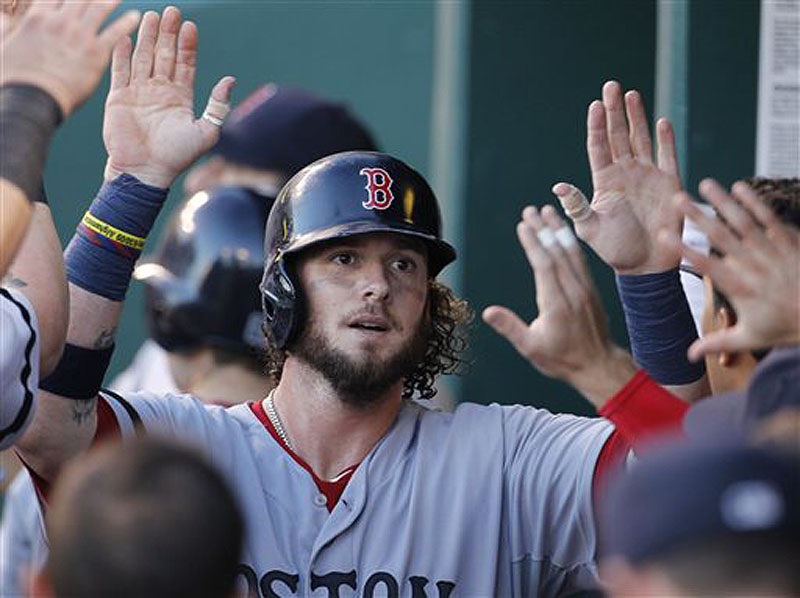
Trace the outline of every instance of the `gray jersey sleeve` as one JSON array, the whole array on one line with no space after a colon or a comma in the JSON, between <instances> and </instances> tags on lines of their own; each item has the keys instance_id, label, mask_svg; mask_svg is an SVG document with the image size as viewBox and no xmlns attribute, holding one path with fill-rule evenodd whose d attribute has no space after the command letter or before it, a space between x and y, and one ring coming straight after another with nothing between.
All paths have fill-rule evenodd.
<instances>
[{"instance_id":1,"label":"gray jersey sleeve","mask_svg":"<svg viewBox=\"0 0 800 598\"><path fill-rule=\"evenodd\" d=\"M30 421L35 410L36 391L38 387L39 375L39 337L35 313L30 303L22 294L6 288L0 288L0 385L0 450L8 448L21 436Z\"/></svg>"},{"instance_id":2,"label":"gray jersey sleeve","mask_svg":"<svg viewBox=\"0 0 800 598\"><path fill-rule=\"evenodd\" d=\"M186 394L175 395L171 394L161 395L148 392L138 392L121 395L109 393L103 395L113 410L123 436L129 436L136 433L137 428L149 435L159 436L188 445L207 454L222 469L235 467L235 452L241 450L245 439L237 421L228 415L224 407L204 404L193 396Z\"/></svg>"},{"instance_id":3,"label":"gray jersey sleeve","mask_svg":"<svg viewBox=\"0 0 800 598\"><path fill-rule=\"evenodd\" d=\"M511 407L503 409L505 472L507 504L519 506L509 511L509 538L514 580L520 586L514 589L516 595L560 595L596 585L597 573L595 563L597 541L593 511L592 482L598 456L613 428L606 420L563 415L553 415L546 411L520 407Z\"/></svg>"}]
</instances>

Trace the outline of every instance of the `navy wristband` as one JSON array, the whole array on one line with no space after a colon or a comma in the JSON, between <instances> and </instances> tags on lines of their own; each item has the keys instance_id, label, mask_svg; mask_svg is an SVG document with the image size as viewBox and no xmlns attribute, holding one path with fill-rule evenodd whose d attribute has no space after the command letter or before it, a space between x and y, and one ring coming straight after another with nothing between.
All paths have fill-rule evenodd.
<instances>
[{"instance_id":1,"label":"navy wristband","mask_svg":"<svg viewBox=\"0 0 800 598\"><path fill-rule=\"evenodd\" d=\"M687 349L698 337L690 309L680 283L679 269L659 273L639 275L617 275L616 279L630 338L632 354L641 367L654 379L663 385L682 385L691 383L701 378L705 372L704 362L693 363L688 360Z\"/></svg>"},{"instance_id":2,"label":"navy wristband","mask_svg":"<svg viewBox=\"0 0 800 598\"><path fill-rule=\"evenodd\" d=\"M124 300L136 260L147 236L168 194L168 190L147 185L130 175L124 174L104 184L77 229L65 252L65 264L68 281L90 292L115 301Z\"/></svg>"},{"instance_id":3,"label":"navy wristband","mask_svg":"<svg viewBox=\"0 0 800 598\"><path fill-rule=\"evenodd\" d=\"M67 343L64 348L61 359L52 373L40 381L39 388L57 395L74 400L87 400L95 397L100 389L113 352L113 346L102 350L94 350L80 347Z\"/></svg>"}]
</instances>

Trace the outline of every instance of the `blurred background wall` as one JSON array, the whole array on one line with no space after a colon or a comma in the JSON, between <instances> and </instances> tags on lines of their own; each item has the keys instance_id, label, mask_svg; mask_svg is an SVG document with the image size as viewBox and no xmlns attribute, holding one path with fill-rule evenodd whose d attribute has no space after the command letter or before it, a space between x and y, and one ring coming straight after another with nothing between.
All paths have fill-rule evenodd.
<instances>
[{"instance_id":1,"label":"blurred background wall","mask_svg":"<svg viewBox=\"0 0 800 598\"><path fill-rule=\"evenodd\" d=\"M477 312L493 302L507 305L528 319L535 315L531 274L513 230L523 205L551 202L550 185L559 180L570 181L592 194L584 146L586 106L599 95L602 83L612 77L642 92L650 109L674 119L679 136L681 160L690 190L707 174L728 183L753 173L755 133L759 3L751 0L457 1L293 1L176 2L186 17L198 23L200 35L196 106L199 114L214 81L229 73L239 79L233 99L237 102L264 82L292 83L346 103L373 129L383 149L405 160L429 177L443 204L446 236L456 244L461 257L445 278L474 304ZM48 163L46 182L62 242L66 243L101 182L105 155L101 137L102 109L107 84L60 130ZM558 411L591 412L589 406L563 385L548 380L531 369L504 340L476 320L472 346L473 372L451 384L455 395L467 401L528 403ZM142 317L142 288L133 282L117 338L117 347L108 380L127 364L146 335ZM611 274L595 261L591 264L609 311L613 334L621 342L627 342ZM150 239L155 239L181 193L179 179ZM165 4L132 1L125 6L160 10Z\"/></svg>"}]
</instances>

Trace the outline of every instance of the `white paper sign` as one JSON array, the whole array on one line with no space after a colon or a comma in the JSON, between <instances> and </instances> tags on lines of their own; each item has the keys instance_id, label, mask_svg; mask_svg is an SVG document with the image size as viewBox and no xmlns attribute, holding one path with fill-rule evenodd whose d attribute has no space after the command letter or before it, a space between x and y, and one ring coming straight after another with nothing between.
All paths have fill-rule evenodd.
<instances>
[{"instance_id":1,"label":"white paper sign","mask_svg":"<svg viewBox=\"0 0 800 598\"><path fill-rule=\"evenodd\" d=\"M768 177L800 177L800 0L762 0L761 10L759 80L756 151L756 175Z\"/></svg>"}]
</instances>

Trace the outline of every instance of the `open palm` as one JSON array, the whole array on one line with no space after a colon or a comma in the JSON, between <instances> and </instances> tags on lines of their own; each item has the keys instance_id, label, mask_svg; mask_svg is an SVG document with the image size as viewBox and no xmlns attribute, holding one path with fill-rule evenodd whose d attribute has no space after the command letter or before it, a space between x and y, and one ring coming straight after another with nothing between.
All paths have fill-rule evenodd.
<instances>
[{"instance_id":1,"label":"open palm","mask_svg":"<svg viewBox=\"0 0 800 598\"><path fill-rule=\"evenodd\" d=\"M136 48L131 57L131 40L125 40L116 46L112 59L111 86L106 104L103 135L109 158L105 177L111 178L123 172L135 175L145 183L164 188L168 187L178 174L215 143L219 133L218 127L205 119L196 119L194 113L194 85L197 44L197 29L191 21L180 24L180 13L173 6L165 11L160 23L157 13L147 12L143 19ZM224 76L213 89L207 110L217 109L217 118L223 118L227 112L230 92L234 79Z\"/></svg>"},{"instance_id":2,"label":"open palm","mask_svg":"<svg viewBox=\"0 0 800 598\"><path fill-rule=\"evenodd\" d=\"M668 122L662 119L658 124L658 164L653 163L652 147L643 105L637 92L630 92L626 95L627 121L620 87L615 81L604 85L603 102L595 101L590 105L587 121L587 148L592 174L594 193L591 203L577 216L573 217L577 234L609 265L619 273L628 274L664 271L676 267L680 261L680 252L666 252L657 243L657 234L663 229L680 233L683 218L671 201L673 194L680 189L672 130ZM564 206L575 200L580 191L566 183L559 183L552 188Z\"/></svg>"}]
</instances>

